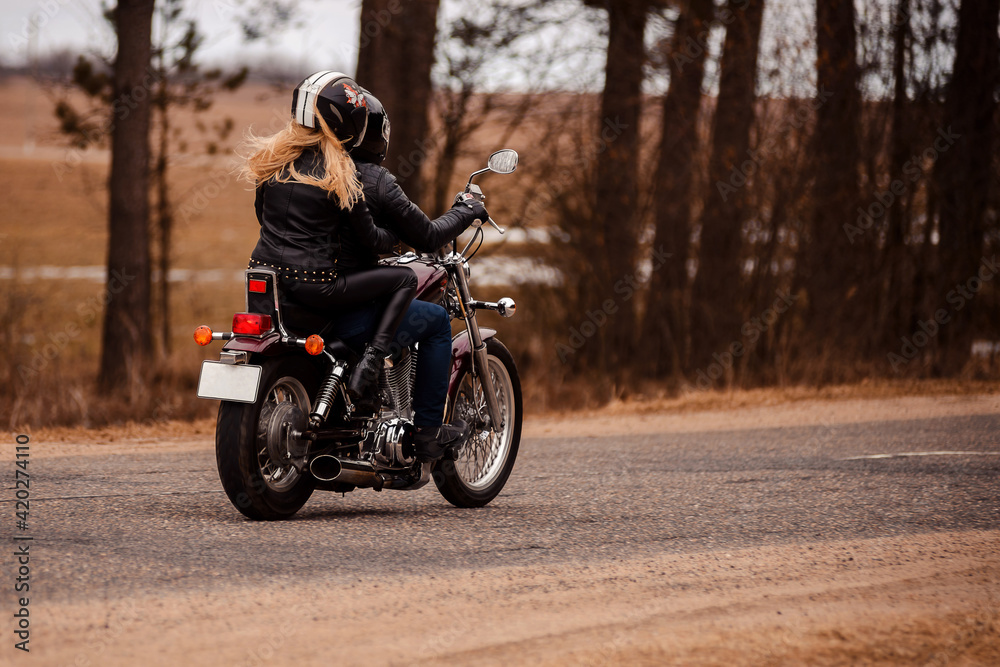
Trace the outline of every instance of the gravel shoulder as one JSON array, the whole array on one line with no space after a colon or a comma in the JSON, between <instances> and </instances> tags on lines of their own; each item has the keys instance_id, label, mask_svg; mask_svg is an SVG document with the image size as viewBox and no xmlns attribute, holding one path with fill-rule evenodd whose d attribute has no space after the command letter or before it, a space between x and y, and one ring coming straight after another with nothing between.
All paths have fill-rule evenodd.
<instances>
[{"instance_id":1,"label":"gravel shoulder","mask_svg":"<svg viewBox=\"0 0 1000 667\"><path fill-rule=\"evenodd\" d=\"M789 400L748 392L729 399L733 407L703 408L699 402L619 403L595 411L525 418L523 438L564 437L575 432L596 436L623 436L653 433L683 433L791 426L829 425L1000 413L1000 394L916 396L864 399L853 398ZM210 449L214 446L214 419L194 422L167 422L149 425L133 425L91 430L79 428L45 429L32 437L32 458L110 454L133 454L147 452L177 452Z\"/></svg>"},{"instance_id":2,"label":"gravel shoulder","mask_svg":"<svg viewBox=\"0 0 1000 667\"><path fill-rule=\"evenodd\" d=\"M677 433L822 425L919 419L965 415L993 414L1000 412L1000 395L943 395L939 396L915 396L869 399L810 399L794 401L766 400L753 404L721 409L699 409L697 404L691 407L679 406L673 411L659 412L657 404L645 405L616 404L594 414L581 414L538 418L526 423L525 434L530 437L563 436L569 431L598 435L631 435L649 433Z\"/></svg>"},{"instance_id":3,"label":"gravel shoulder","mask_svg":"<svg viewBox=\"0 0 1000 667\"><path fill-rule=\"evenodd\" d=\"M558 665L765 664L947 664L996 665L1000 660L1000 569L996 558L1000 532L957 532L901 538L836 542L664 556L573 569L564 566L503 568L453 573L449 576L410 576L390 581L329 579L312 589L266 583L254 588L221 588L206 594L139 595L124 601L46 606L38 612L38 658L45 664L136 664L241 665L280 664Z\"/></svg>"}]
</instances>

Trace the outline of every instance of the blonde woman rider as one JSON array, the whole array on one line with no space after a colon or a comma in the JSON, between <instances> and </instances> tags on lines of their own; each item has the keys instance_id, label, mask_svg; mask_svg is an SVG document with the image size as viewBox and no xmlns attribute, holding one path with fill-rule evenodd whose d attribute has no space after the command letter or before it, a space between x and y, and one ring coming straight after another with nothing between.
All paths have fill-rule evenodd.
<instances>
[{"instance_id":1,"label":"blonde woman rider","mask_svg":"<svg viewBox=\"0 0 1000 667\"><path fill-rule=\"evenodd\" d=\"M338 265L342 254L341 234L349 227L351 239L358 239L374 253L388 252L399 242L395 235L374 225L365 203L356 168L347 152L363 140L367 124L368 109L362 89L353 80L340 72L322 71L309 76L296 87L292 100L292 119L284 129L269 137L249 137L249 153L242 175L256 186L255 207L261 233L249 264L276 269L284 292L293 294L295 300L312 309L332 314L338 310L374 302L380 310L375 330L348 383L348 390L355 400L371 393L395 331L415 294L417 282L414 272L405 267L369 267L362 270L346 270Z\"/></svg>"}]
</instances>

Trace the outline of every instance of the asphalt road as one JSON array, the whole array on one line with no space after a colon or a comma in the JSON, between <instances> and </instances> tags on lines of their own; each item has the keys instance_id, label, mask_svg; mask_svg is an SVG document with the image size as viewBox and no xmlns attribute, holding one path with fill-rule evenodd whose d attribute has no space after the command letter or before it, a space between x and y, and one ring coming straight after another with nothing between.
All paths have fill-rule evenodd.
<instances>
[{"instance_id":1,"label":"asphalt road","mask_svg":"<svg viewBox=\"0 0 1000 667\"><path fill-rule=\"evenodd\" d=\"M336 575L347 581L407 573L446 575L450 572L539 564L581 568L626 558L761 546L965 530L996 530L1000 524L1000 414L875 423L604 438L587 436L526 439L507 489L488 507L475 510L453 509L431 485L414 492L360 490L345 496L319 491L292 520L270 523L248 521L238 514L221 491L210 444L196 452L44 458L31 462L32 597L37 604L123 599L138 593L210 591L222 585L285 582L298 585ZM5 481L4 532L13 525L13 491ZM855 457L918 452L960 452L925 456ZM14 565L6 548L4 578Z\"/></svg>"}]
</instances>

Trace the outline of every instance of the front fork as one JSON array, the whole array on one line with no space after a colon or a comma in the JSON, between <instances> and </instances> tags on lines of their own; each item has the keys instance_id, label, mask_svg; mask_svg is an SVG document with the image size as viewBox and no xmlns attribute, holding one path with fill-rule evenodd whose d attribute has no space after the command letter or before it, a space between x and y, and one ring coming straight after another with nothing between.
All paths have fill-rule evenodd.
<instances>
[{"instance_id":1,"label":"front fork","mask_svg":"<svg viewBox=\"0 0 1000 667\"><path fill-rule=\"evenodd\" d=\"M503 429L504 425L489 371L487 350L479 329L476 317L476 309L470 293L467 279L462 264L452 265L452 276L457 288L462 315L468 330L472 347L472 371L474 376L478 378L485 396L490 421L489 428L498 432Z\"/></svg>"}]
</instances>

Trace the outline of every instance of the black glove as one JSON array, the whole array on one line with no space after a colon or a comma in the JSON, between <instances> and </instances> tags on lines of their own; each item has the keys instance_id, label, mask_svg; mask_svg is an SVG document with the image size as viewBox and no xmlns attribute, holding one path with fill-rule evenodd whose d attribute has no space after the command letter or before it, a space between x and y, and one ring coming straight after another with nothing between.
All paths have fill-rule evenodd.
<instances>
[{"instance_id":1,"label":"black glove","mask_svg":"<svg viewBox=\"0 0 1000 667\"><path fill-rule=\"evenodd\" d=\"M489 214L481 200L472 193L461 192L456 195L454 207L466 207L474 213L473 219L477 218L485 224L489 218Z\"/></svg>"}]
</instances>

